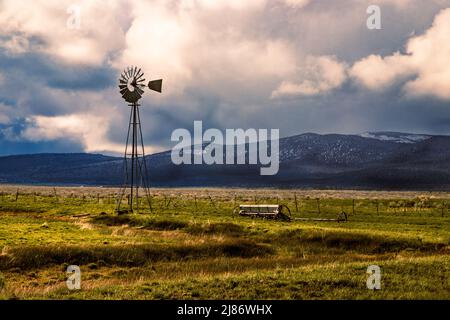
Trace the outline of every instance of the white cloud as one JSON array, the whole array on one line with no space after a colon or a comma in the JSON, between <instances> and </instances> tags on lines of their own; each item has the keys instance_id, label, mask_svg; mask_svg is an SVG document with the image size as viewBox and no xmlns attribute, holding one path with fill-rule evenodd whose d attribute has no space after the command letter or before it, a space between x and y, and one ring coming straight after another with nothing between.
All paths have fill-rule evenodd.
<instances>
[{"instance_id":1,"label":"white cloud","mask_svg":"<svg viewBox=\"0 0 450 320\"><path fill-rule=\"evenodd\" d=\"M436 16L432 26L422 35L411 38L406 45L406 54L396 53L390 56L384 57L373 55L356 62L353 66L350 73L355 80L370 89L379 90L384 88L397 81L413 77L413 80L408 80L404 86L406 93L411 96L419 96L430 95L445 99L450 99L450 66L449 62L450 52L450 9L444 9Z\"/></svg>"},{"instance_id":2,"label":"white cloud","mask_svg":"<svg viewBox=\"0 0 450 320\"><path fill-rule=\"evenodd\" d=\"M407 57L397 52L393 55L384 58L378 55L371 55L355 63L351 69L350 74L353 77L363 85L372 90L382 90L401 78L407 77L413 73L413 68L411 67Z\"/></svg>"},{"instance_id":3,"label":"white cloud","mask_svg":"<svg viewBox=\"0 0 450 320\"><path fill-rule=\"evenodd\" d=\"M32 141L46 141L64 138L79 141L83 143L87 152L96 152L108 150L115 152L120 152L124 150L121 145L108 142L105 137L108 129L108 123L104 117L85 114L73 114L66 116L56 116L52 117L46 116L32 116L27 119L28 126L22 134L22 138Z\"/></svg>"},{"instance_id":4,"label":"white cloud","mask_svg":"<svg viewBox=\"0 0 450 320\"><path fill-rule=\"evenodd\" d=\"M102 116L89 114L73 114L65 116L32 116L27 119L28 126L22 133L21 138L30 141L38 142L39 141L50 141L58 139L66 139L81 142L84 146L86 152L106 152L120 154L124 152L124 145L121 143L113 143L106 137L110 126L108 119ZM146 152L149 153L160 151L159 149L146 146Z\"/></svg>"},{"instance_id":5,"label":"white cloud","mask_svg":"<svg viewBox=\"0 0 450 320\"><path fill-rule=\"evenodd\" d=\"M198 87L209 94L221 97L233 97L238 92L254 92L257 96L268 95L265 91L256 92L256 87L266 87L268 82L276 81L287 74L295 63L295 52L287 41L265 37L253 37L245 31L248 23L256 18L264 1L242 2L230 3L226 1L214 3L194 2L195 10L185 6L169 7L163 2L157 4L145 2L136 2L133 14L134 20L126 35L126 48L114 63L117 68L129 64L142 66L148 73L148 77L156 78L161 77L165 82L165 97L182 94L186 87ZM221 5L222 10L215 10ZM223 19L226 14L229 19Z\"/></svg>"},{"instance_id":6,"label":"white cloud","mask_svg":"<svg viewBox=\"0 0 450 320\"><path fill-rule=\"evenodd\" d=\"M70 17L66 10L73 4L73 1L44 0L36 0L32 2L25 0L2 0L0 15L0 36L6 38L0 45L11 53L16 54L28 51L36 51L56 58L66 63L88 65L98 65L105 61L109 53L119 49L123 47L124 31L121 24L125 21L124 13L127 4L123 1L104 1L98 2L87 0L80 0L76 3L82 9L80 17L81 21L80 29L71 29L67 27L67 22ZM28 41L33 38L38 38L43 44L36 46L29 46Z\"/></svg>"},{"instance_id":7,"label":"white cloud","mask_svg":"<svg viewBox=\"0 0 450 320\"><path fill-rule=\"evenodd\" d=\"M310 0L284 0L285 4L293 8L302 8L309 4L312 1Z\"/></svg>"},{"instance_id":8,"label":"white cloud","mask_svg":"<svg viewBox=\"0 0 450 320\"><path fill-rule=\"evenodd\" d=\"M302 80L296 82L289 80L283 81L280 85L272 94L273 98L285 96L310 96L325 93L331 90L339 87L346 81L347 77L346 65L338 61L335 57L327 56L320 57L308 57L306 64L300 71Z\"/></svg>"}]
</instances>

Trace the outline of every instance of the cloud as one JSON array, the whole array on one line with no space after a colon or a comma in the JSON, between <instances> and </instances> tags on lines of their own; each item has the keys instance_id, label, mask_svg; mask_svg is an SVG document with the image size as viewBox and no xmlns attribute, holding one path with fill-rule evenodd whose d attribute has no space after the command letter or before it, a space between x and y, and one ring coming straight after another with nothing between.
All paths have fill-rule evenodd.
<instances>
[{"instance_id":1,"label":"cloud","mask_svg":"<svg viewBox=\"0 0 450 320\"><path fill-rule=\"evenodd\" d=\"M381 90L386 88L401 78L404 78L414 73L414 70L410 64L408 57L397 52L393 55L384 58L378 55L371 55L355 63L351 69L350 74L353 77L364 86L372 90Z\"/></svg>"},{"instance_id":2,"label":"cloud","mask_svg":"<svg viewBox=\"0 0 450 320\"><path fill-rule=\"evenodd\" d=\"M242 10L258 8L263 8L267 1L268 0L249 0L245 1L237 0L182 0L180 5L184 8L190 8L188 9L197 8L203 8L216 10L220 10L226 8L230 8L234 10Z\"/></svg>"},{"instance_id":3,"label":"cloud","mask_svg":"<svg viewBox=\"0 0 450 320\"><path fill-rule=\"evenodd\" d=\"M283 81L277 89L271 93L273 98L285 96L310 96L325 93L331 90L339 87L346 81L347 77L346 65L340 62L335 57L324 56L320 57L308 57L306 64L302 70L300 71L302 80L299 82L293 82L289 80Z\"/></svg>"},{"instance_id":4,"label":"cloud","mask_svg":"<svg viewBox=\"0 0 450 320\"><path fill-rule=\"evenodd\" d=\"M435 18L432 26L422 35L413 37L407 42L405 55L397 52L392 55L384 57L377 55L372 55L357 62L353 66L350 73L355 80L367 88L374 90L380 90L391 85L396 81L400 81L407 79L403 87L406 93L410 96L434 96L443 99L450 99L450 66L449 62L450 50L450 9L444 9Z\"/></svg>"},{"instance_id":5,"label":"cloud","mask_svg":"<svg viewBox=\"0 0 450 320\"><path fill-rule=\"evenodd\" d=\"M265 1L232 2L224 1L192 1L189 8L184 1L177 6L168 6L166 2L136 2L133 11L133 21L126 35L126 47L112 64L117 68L130 64L142 66L152 78L165 78L165 95L173 96L183 94L186 89L194 86L208 93L223 97L230 97L238 91L250 92L258 96L268 96L267 92L256 92L255 87L265 88L267 82L276 81L287 74L295 63L295 51L287 41L262 35L256 37L246 31L254 21L259 21Z\"/></svg>"},{"instance_id":6,"label":"cloud","mask_svg":"<svg viewBox=\"0 0 450 320\"><path fill-rule=\"evenodd\" d=\"M37 147L41 142L48 151L52 141L70 141L86 150L100 150L106 148L118 151L124 140L129 111L117 90L117 77L127 65L137 65L144 70L146 79L164 78L163 94L146 92L142 102L144 140L156 150L170 146L170 132L179 127L191 128L193 120L203 120L206 127L226 128L241 127L270 128L283 123L284 135L305 131L356 130L397 129L402 128L435 130L437 118L442 119L441 129L447 124L445 112L439 110L439 117L429 112L419 112L423 101L430 108L426 95L444 96L447 89L448 45L447 20L436 17L434 25L430 28L434 16L449 3L439 0L379 0L382 7L383 30L371 31L366 28L366 7L374 1L366 0L331 1L327 0L256 0L252 1L224 0L106 0L101 2L62 0L2 0L0 4L0 71L5 78L0 87L0 123L7 127L20 121L21 129L12 130L7 137L15 136ZM67 10L74 3L81 8L80 30L66 27L70 15ZM400 50L407 34L423 34L411 37L404 50ZM408 101L402 99L401 91L419 97ZM417 115L414 119L404 114L413 109ZM95 137L93 128L99 127L100 137ZM49 125L65 124L55 131ZM361 86L349 85L349 77ZM390 121L394 107L399 112ZM435 112L443 105L433 105Z\"/></svg>"},{"instance_id":7,"label":"cloud","mask_svg":"<svg viewBox=\"0 0 450 320\"><path fill-rule=\"evenodd\" d=\"M302 8L309 4L312 1L310 0L284 0L286 4L287 5L293 8Z\"/></svg>"},{"instance_id":8,"label":"cloud","mask_svg":"<svg viewBox=\"0 0 450 320\"><path fill-rule=\"evenodd\" d=\"M106 134L109 128L109 122L103 117L98 115L82 114L73 114L66 116L56 116L52 117L42 116L33 116L27 119L28 125L26 129L22 132L21 137L26 140L34 142L43 141L49 141L61 139L67 139L81 142L87 152L103 152L107 151L120 153L123 152L123 145L109 142L106 138Z\"/></svg>"},{"instance_id":9,"label":"cloud","mask_svg":"<svg viewBox=\"0 0 450 320\"><path fill-rule=\"evenodd\" d=\"M9 124L11 120L12 108L2 103L0 103L0 125L2 125Z\"/></svg>"},{"instance_id":10,"label":"cloud","mask_svg":"<svg viewBox=\"0 0 450 320\"><path fill-rule=\"evenodd\" d=\"M382 5L392 5L400 9L404 9L406 6L411 5L412 2L414 2L414 0L379 0L375 2L377 3L375 4Z\"/></svg>"},{"instance_id":11,"label":"cloud","mask_svg":"<svg viewBox=\"0 0 450 320\"><path fill-rule=\"evenodd\" d=\"M107 60L109 54L122 48L123 44L125 31L121 25L127 18L120 12L126 12L126 1L108 1L96 2L88 0L77 1L80 10L80 29L70 28L67 25L73 14L68 9L72 6L72 1L44 0L35 0L32 5L28 0L2 0L0 15L0 35L7 38L2 41L0 45L13 54L28 52L37 52L51 56L69 64L94 65L101 64ZM30 38L40 38L40 45L30 45Z\"/></svg>"},{"instance_id":12,"label":"cloud","mask_svg":"<svg viewBox=\"0 0 450 320\"><path fill-rule=\"evenodd\" d=\"M20 35L13 35L9 37L6 37L6 39L0 39L0 47L3 47L9 53L13 55L20 54L22 54L30 50L30 44L28 38L24 36L19 34Z\"/></svg>"}]
</instances>

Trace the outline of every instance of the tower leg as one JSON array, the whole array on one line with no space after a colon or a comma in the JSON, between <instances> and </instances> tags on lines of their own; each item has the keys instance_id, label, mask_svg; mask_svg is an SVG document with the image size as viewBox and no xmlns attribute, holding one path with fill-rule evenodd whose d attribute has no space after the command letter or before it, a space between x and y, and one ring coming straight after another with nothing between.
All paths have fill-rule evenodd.
<instances>
[{"instance_id":1,"label":"tower leg","mask_svg":"<svg viewBox=\"0 0 450 320\"><path fill-rule=\"evenodd\" d=\"M143 188L149 207L151 213L152 209L149 187L149 184L143 139L141 125L139 110L139 105L135 103L130 105L131 109L124 159L124 182L118 194L116 209L117 214L127 212L131 213L140 211L139 194L139 187ZM123 197L126 193L129 189L129 195L128 210L121 210L121 205ZM130 140L131 140L131 154L128 153ZM131 172L128 171L129 162L131 162ZM138 152L141 147L142 153Z\"/></svg>"}]
</instances>

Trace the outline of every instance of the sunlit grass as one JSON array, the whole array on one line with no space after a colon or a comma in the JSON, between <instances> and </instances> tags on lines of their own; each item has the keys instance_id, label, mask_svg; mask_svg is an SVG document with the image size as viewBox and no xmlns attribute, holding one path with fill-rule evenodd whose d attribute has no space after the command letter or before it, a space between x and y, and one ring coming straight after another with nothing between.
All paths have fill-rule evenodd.
<instances>
[{"instance_id":1,"label":"sunlit grass","mask_svg":"<svg viewBox=\"0 0 450 320\"><path fill-rule=\"evenodd\" d=\"M407 199L397 198L386 192L386 199L362 198L360 192L348 193L353 198L326 197L316 200L317 195L298 197L296 207L294 197L285 191L273 191L273 196L266 192L240 190L241 194L192 189L177 196L172 190L157 193L152 198L152 213L117 216L113 214L115 206L114 196L99 188L81 195L61 188L54 194L50 191L40 193L34 188L22 188L21 194L11 192L0 196L0 298L54 299L279 299L450 299L449 276L450 217L447 206L447 198L408 195ZM289 222L246 218L232 215L233 208L239 203L284 203L291 208L293 220ZM367 267L371 264L381 265L383 276L383 289L377 293L366 289ZM65 285L66 269L69 264L81 265L82 273L82 291L69 291ZM349 222L328 222L298 221L294 219L308 217L335 218L343 210L349 215Z\"/></svg>"}]
</instances>

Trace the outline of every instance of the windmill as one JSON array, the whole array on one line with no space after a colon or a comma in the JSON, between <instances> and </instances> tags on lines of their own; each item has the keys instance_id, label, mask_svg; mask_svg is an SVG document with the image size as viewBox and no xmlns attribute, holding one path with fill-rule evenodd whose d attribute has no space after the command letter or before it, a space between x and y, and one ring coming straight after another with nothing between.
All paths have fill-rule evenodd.
<instances>
[{"instance_id":1,"label":"windmill","mask_svg":"<svg viewBox=\"0 0 450 320\"><path fill-rule=\"evenodd\" d=\"M147 199L150 211L152 211L147 168L141 125L141 120L139 110L139 102L144 92L144 88L147 87L151 90L161 93L162 89L162 79L154 80L145 85L144 73L136 67L129 67L123 71L119 79L119 85L120 93L131 109L130 114L123 165L124 173L124 181L118 196L116 210L117 214L126 213L140 212L139 189L143 189L146 199ZM127 197L128 201L127 210L121 210L122 200L128 191Z\"/></svg>"}]
</instances>

